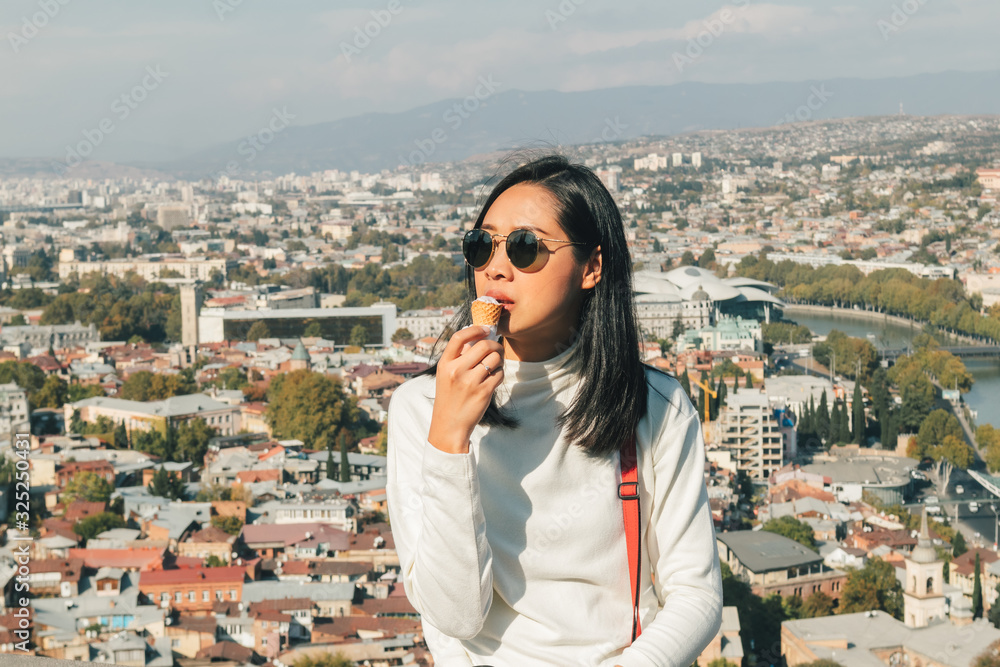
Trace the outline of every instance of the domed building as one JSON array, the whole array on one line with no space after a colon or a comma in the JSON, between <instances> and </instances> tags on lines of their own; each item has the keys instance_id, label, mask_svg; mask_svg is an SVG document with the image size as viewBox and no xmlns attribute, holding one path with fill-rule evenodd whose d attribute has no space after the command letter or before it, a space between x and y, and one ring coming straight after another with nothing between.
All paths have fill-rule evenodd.
<instances>
[{"instance_id":1,"label":"domed building","mask_svg":"<svg viewBox=\"0 0 1000 667\"><path fill-rule=\"evenodd\" d=\"M639 323L644 332L662 338L673 337L678 327L684 330L708 327L716 322L720 316L735 316L769 322L774 309L783 307L784 303L773 295L779 288L768 283L746 278L719 278L712 271L694 266L684 266L665 272L639 271L634 274L634 287Z\"/></svg>"}]
</instances>

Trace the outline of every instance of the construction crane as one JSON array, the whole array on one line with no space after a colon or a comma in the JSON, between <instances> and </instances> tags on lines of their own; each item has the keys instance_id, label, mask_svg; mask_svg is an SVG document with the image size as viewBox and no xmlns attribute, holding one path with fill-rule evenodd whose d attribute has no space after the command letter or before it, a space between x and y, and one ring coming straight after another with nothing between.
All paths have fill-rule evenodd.
<instances>
[{"instance_id":1,"label":"construction crane","mask_svg":"<svg viewBox=\"0 0 1000 667\"><path fill-rule=\"evenodd\" d=\"M713 390L708 382L698 380L694 383L702 390L703 394L707 393L705 401L705 410L703 431L704 433L704 439L707 444L710 440L710 399L707 397L715 398L718 396L717 391Z\"/></svg>"}]
</instances>

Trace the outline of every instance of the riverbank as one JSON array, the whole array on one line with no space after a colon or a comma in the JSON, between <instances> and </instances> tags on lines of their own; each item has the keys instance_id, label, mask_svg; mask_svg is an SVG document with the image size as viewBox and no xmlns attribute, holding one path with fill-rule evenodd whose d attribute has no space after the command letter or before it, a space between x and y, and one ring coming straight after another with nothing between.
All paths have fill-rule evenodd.
<instances>
[{"instance_id":1,"label":"riverbank","mask_svg":"<svg viewBox=\"0 0 1000 667\"><path fill-rule=\"evenodd\" d=\"M781 310L790 316L794 313L823 316L837 315L862 318L883 323L890 323L902 327L907 327L920 334L927 323L900 316L885 313L873 310L860 309L808 304L786 304ZM981 341L965 335L948 332L948 336L953 339L971 345L983 344Z\"/></svg>"}]
</instances>

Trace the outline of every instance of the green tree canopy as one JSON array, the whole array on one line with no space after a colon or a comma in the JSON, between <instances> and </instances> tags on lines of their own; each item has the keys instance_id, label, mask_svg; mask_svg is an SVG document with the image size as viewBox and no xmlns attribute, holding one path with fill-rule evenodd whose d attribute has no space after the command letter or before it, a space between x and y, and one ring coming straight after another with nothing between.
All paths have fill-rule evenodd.
<instances>
[{"instance_id":1,"label":"green tree canopy","mask_svg":"<svg viewBox=\"0 0 1000 667\"><path fill-rule=\"evenodd\" d=\"M108 512L103 512L86 517L73 525L73 531L84 539L89 540L101 533L113 529L126 527L126 522L121 516Z\"/></svg>"},{"instance_id":2,"label":"green tree canopy","mask_svg":"<svg viewBox=\"0 0 1000 667\"><path fill-rule=\"evenodd\" d=\"M73 476L67 483L63 495L67 502L78 500L89 502L108 502L114 490L114 486L103 478L89 471L83 471Z\"/></svg>"},{"instance_id":3,"label":"green tree canopy","mask_svg":"<svg viewBox=\"0 0 1000 667\"><path fill-rule=\"evenodd\" d=\"M863 568L854 570L849 573L839 603L838 613L845 614L873 610L881 610L902 621L903 607L903 594L901 586L895 575L895 567L879 558L874 558L869 560Z\"/></svg>"},{"instance_id":4,"label":"green tree canopy","mask_svg":"<svg viewBox=\"0 0 1000 667\"><path fill-rule=\"evenodd\" d=\"M247 333L246 337L247 341L255 342L261 339L268 338L270 337L270 333L266 324L263 320L258 320L253 323Z\"/></svg>"},{"instance_id":5,"label":"green tree canopy","mask_svg":"<svg viewBox=\"0 0 1000 667\"><path fill-rule=\"evenodd\" d=\"M196 393L198 389L196 384L189 373L164 374L147 371L138 371L128 376L119 391L119 395L122 399L144 402L162 400L175 396L186 395Z\"/></svg>"},{"instance_id":6,"label":"green tree canopy","mask_svg":"<svg viewBox=\"0 0 1000 667\"><path fill-rule=\"evenodd\" d=\"M359 416L355 397L346 395L340 382L323 374L302 369L273 378L268 390L268 405L266 418L276 437L302 440L307 448L317 450L325 448L333 440L338 429L352 427Z\"/></svg>"},{"instance_id":7,"label":"green tree canopy","mask_svg":"<svg viewBox=\"0 0 1000 667\"><path fill-rule=\"evenodd\" d=\"M816 549L816 544L813 531L809 525L790 516L784 516L774 519L770 519L764 523L762 529L766 531L782 535L799 543L815 551Z\"/></svg>"},{"instance_id":8,"label":"green tree canopy","mask_svg":"<svg viewBox=\"0 0 1000 667\"><path fill-rule=\"evenodd\" d=\"M185 491L185 485L178 476L167 471L161 465L153 475L151 482L147 487L152 495L168 498L172 500L183 499Z\"/></svg>"},{"instance_id":9,"label":"green tree canopy","mask_svg":"<svg viewBox=\"0 0 1000 667\"><path fill-rule=\"evenodd\" d=\"M830 596L820 590L812 593L809 597L804 600L800 609L801 618L812 618L832 615L834 612L835 602Z\"/></svg>"}]
</instances>

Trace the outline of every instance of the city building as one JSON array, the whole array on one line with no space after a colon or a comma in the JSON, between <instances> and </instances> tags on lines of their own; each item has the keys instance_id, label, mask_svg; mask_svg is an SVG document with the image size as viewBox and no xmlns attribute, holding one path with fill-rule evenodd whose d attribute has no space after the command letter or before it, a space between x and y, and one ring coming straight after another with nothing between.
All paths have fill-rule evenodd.
<instances>
[{"instance_id":1,"label":"city building","mask_svg":"<svg viewBox=\"0 0 1000 667\"><path fill-rule=\"evenodd\" d=\"M438 337L444 332L445 328L455 317L456 309L429 309L412 310L406 311L397 316L397 327L406 329L412 333L415 340L426 337Z\"/></svg>"},{"instance_id":2,"label":"city building","mask_svg":"<svg viewBox=\"0 0 1000 667\"><path fill-rule=\"evenodd\" d=\"M913 482L910 471L916 469L918 461L903 456L863 454L858 448L844 448L833 449L829 455L815 455L812 462L801 466L802 472L824 477L827 481L824 489L834 494L838 501L845 503L861 501L864 494L869 493L877 497L887 505L902 504L912 496Z\"/></svg>"},{"instance_id":3,"label":"city building","mask_svg":"<svg viewBox=\"0 0 1000 667\"><path fill-rule=\"evenodd\" d=\"M718 448L731 450L738 471L744 471L752 480L763 481L783 466L784 444L780 425L773 414L766 395L754 390L741 389L727 396L726 405L720 412L715 440Z\"/></svg>"},{"instance_id":4,"label":"city building","mask_svg":"<svg viewBox=\"0 0 1000 667\"><path fill-rule=\"evenodd\" d=\"M29 408L26 392L14 382L6 384L0 384L0 436L5 434L9 437L16 433L28 433L30 425Z\"/></svg>"},{"instance_id":5,"label":"city building","mask_svg":"<svg viewBox=\"0 0 1000 667\"><path fill-rule=\"evenodd\" d=\"M150 600L162 607L174 609L183 612L195 612L210 613L217 601L227 601L238 602L242 600L243 585L246 578L246 567L215 567L203 568L199 567L170 570L146 571L139 573L139 590Z\"/></svg>"},{"instance_id":6,"label":"city building","mask_svg":"<svg viewBox=\"0 0 1000 667\"><path fill-rule=\"evenodd\" d=\"M781 653L788 667L795 667L823 660L829 660L841 665L898 667L923 665L929 667L968 667L975 664L978 656L991 649L994 642L1000 641L1000 632L985 619L979 619L969 625L957 625L945 622L918 628L911 627L882 611L868 611L849 614L841 614L782 622L781 631Z\"/></svg>"},{"instance_id":7,"label":"city building","mask_svg":"<svg viewBox=\"0 0 1000 667\"><path fill-rule=\"evenodd\" d=\"M638 308L641 313L642 303L701 303L708 302L712 320L725 315L770 322L775 310L783 308L784 303L772 295L779 288L766 282L743 278L720 279L711 271L694 266L684 266L666 272L646 271L637 271L634 276L634 289ZM706 326L712 323L699 320L699 326Z\"/></svg>"},{"instance_id":8,"label":"city building","mask_svg":"<svg viewBox=\"0 0 1000 667\"><path fill-rule=\"evenodd\" d=\"M184 278L192 280L210 281L218 274L225 278L236 265L235 260L218 258L194 257L188 258L177 255L148 255L140 258L130 259L112 259L100 261L79 261L59 262L58 271L60 280L65 280L74 275L80 277L94 273L124 277L131 272L149 281L156 281L168 278Z\"/></svg>"},{"instance_id":9,"label":"city building","mask_svg":"<svg viewBox=\"0 0 1000 667\"><path fill-rule=\"evenodd\" d=\"M734 317L722 317L713 325L688 330L677 341L677 351L681 352L690 349L694 349L702 351L735 351L762 352L762 329L760 323L755 320L745 320L740 316Z\"/></svg>"},{"instance_id":10,"label":"city building","mask_svg":"<svg viewBox=\"0 0 1000 667\"><path fill-rule=\"evenodd\" d=\"M756 595L764 597L776 592L783 597L798 596L804 600L817 592L822 592L834 599L839 599L847 577L846 573L826 566L821 555L790 538L764 530L741 530L716 534L720 562L726 563L737 577L749 584Z\"/></svg>"},{"instance_id":11,"label":"city building","mask_svg":"<svg viewBox=\"0 0 1000 667\"><path fill-rule=\"evenodd\" d=\"M73 347L83 346L89 343L100 341L100 335L96 325L92 323L86 326L77 322L73 324L57 325L35 325L3 326L0 332L0 340L4 346L14 346L22 344L27 344L36 349L49 349L58 350Z\"/></svg>"},{"instance_id":12,"label":"city building","mask_svg":"<svg viewBox=\"0 0 1000 667\"><path fill-rule=\"evenodd\" d=\"M233 435L239 432L240 407L221 402L201 393L173 397L159 401L143 402L105 397L93 397L73 403L67 403L64 407L64 415L67 425L76 411L83 421L92 423L102 416L109 418L115 423L125 423L127 431L175 428L182 422L199 418L221 435Z\"/></svg>"},{"instance_id":13,"label":"city building","mask_svg":"<svg viewBox=\"0 0 1000 667\"><path fill-rule=\"evenodd\" d=\"M386 347L391 345L391 338L397 327L396 305L389 303L376 303L369 307L323 308L264 310L224 310L203 308L198 319L199 341L205 343L245 340L250 329L256 322L263 322L267 332L267 337L284 338L298 338L304 335L307 327L314 323L319 325L321 338L335 342L338 347L348 346L355 326L360 326L366 331L367 345Z\"/></svg>"}]
</instances>

